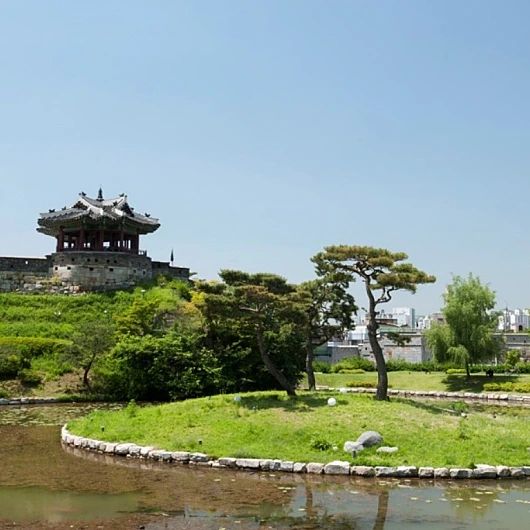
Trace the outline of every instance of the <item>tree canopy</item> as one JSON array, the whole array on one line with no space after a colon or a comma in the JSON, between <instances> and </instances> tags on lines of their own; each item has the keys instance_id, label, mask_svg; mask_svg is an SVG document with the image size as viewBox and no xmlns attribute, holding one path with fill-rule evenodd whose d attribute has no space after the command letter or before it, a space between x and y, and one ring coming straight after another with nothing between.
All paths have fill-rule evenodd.
<instances>
[{"instance_id":1,"label":"tree canopy","mask_svg":"<svg viewBox=\"0 0 530 530\"><path fill-rule=\"evenodd\" d=\"M492 311L495 305L495 293L486 285L482 284L479 278L471 274L466 278L455 276L451 284L447 286L444 296L445 304L443 310L445 324L434 325L426 334L428 343L438 361L443 362L450 360L464 366L469 377L470 373L469 368L470 364L493 358L499 351L500 345L493 335L496 323L496 316Z\"/></svg>"},{"instance_id":2,"label":"tree canopy","mask_svg":"<svg viewBox=\"0 0 530 530\"><path fill-rule=\"evenodd\" d=\"M368 300L367 319L367 330L370 343L377 367L378 379L376 398L380 400L388 400L388 379L385 360L378 336L379 324L377 320L378 306L390 301L394 292L400 290L404 290L414 293L419 284L431 283L435 281L435 277L418 269L412 264L405 261L408 257L404 252L392 252L386 249L366 246L337 245L327 247L321 252L312 258L320 274L338 273L347 275L352 283L358 279L363 282Z\"/></svg>"}]
</instances>

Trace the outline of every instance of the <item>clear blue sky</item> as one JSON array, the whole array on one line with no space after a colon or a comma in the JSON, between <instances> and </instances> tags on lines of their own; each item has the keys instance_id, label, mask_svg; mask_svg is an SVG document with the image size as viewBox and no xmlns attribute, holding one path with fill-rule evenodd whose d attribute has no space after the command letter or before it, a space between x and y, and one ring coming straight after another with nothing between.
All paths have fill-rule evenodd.
<instances>
[{"instance_id":1,"label":"clear blue sky","mask_svg":"<svg viewBox=\"0 0 530 530\"><path fill-rule=\"evenodd\" d=\"M328 243L368 244L407 252L415 264L438 277L437 284L421 288L415 297L399 296L395 305L414 305L420 313L437 310L450 275L473 272L496 291L499 305L530 307L528 214L530 197L530 6L529 2L439 1L169 1L93 0L89 2L0 0L0 255L44 255L55 248L52 239L35 232L37 213L72 204L80 190L95 195L100 184L108 197L126 191L133 207L161 218L160 230L142 242L153 258L167 260L173 246L176 264L191 267L200 277L213 278L220 268L278 272L295 283L314 276L309 258Z\"/></svg>"}]
</instances>

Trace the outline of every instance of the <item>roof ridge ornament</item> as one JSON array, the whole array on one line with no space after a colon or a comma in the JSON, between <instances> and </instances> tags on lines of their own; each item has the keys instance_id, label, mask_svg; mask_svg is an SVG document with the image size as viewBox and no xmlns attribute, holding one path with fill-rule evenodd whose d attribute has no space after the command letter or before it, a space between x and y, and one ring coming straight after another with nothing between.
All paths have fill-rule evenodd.
<instances>
[{"instance_id":1,"label":"roof ridge ornament","mask_svg":"<svg viewBox=\"0 0 530 530\"><path fill-rule=\"evenodd\" d=\"M97 200L99 201L103 201L103 192L101 186L98 191L98 193Z\"/></svg>"}]
</instances>

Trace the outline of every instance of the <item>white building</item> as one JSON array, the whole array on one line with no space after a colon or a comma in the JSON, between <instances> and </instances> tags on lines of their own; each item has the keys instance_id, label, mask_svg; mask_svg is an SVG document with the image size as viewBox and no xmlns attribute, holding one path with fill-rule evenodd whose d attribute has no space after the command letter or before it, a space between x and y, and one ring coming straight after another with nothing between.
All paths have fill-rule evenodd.
<instances>
[{"instance_id":1,"label":"white building","mask_svg":"<svg viewBox=\"0 0 530 530\"><path fill-rule=\"evenodd\" d=\"M499 317L498 322L498 330L502 331L521 332L530 329L530 310L526 309L518 309L510 310L507 307Z\"/></svg>"},{"instance_id":2,"label":"white building","mask_svg":"<svg viewBox=\"0 0 530 530\"><path fill-rule=\"evenodd\" d=\"M410 307L399 307L397 308L392 308L391 313L397 323L398 327L407 327L411 329L416 329L416 324L415 309Z\"/></svg>"}]
</instances>

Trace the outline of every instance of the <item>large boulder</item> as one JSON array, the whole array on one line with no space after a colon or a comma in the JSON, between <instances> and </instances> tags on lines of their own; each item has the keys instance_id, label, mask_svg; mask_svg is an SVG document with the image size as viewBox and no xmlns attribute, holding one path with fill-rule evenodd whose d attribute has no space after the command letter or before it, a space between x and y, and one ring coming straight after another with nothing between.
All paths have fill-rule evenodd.
<instances>
[{"instance_id":1,"label":"large boulder","mask_svg":"<svg viewBox=\"0 0 530 530\"><path fill-rule=\"evenodd\" d=\"M383 442L383 438L378 432L374 431L365 431L358 437L357 442L365 447L369 447L381 444Z\"/></svg>"}]
</instances>

